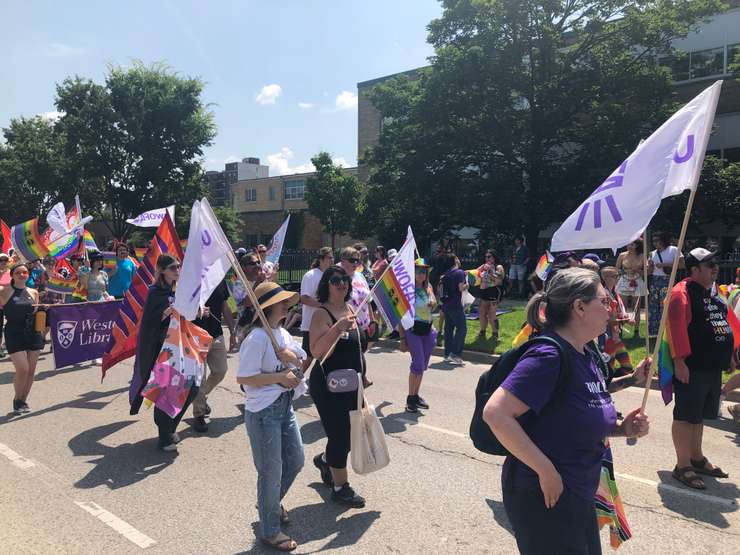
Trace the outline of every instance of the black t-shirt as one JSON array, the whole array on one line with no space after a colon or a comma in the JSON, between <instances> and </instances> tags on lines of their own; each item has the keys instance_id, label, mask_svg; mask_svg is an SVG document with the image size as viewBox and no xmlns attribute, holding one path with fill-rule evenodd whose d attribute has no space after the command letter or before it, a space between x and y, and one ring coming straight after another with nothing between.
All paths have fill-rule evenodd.
<instances>
[{"instance_id":1,"label":"black t-shirt","mask_svg":"<svg viewBox=\"0 0 740 555\"><path fill-rule=\"evenodd\" d=\"M211 314L207 317L194 320L196 325L206 330L213 338L217 338L223 335L222 321L223 313L223 303L231 296L226 283L223 279L213 292L206 303L206 305L210 310Z\"/></svg>"},{"instance_id":2,"label":"black t-shirt","mask_svg":"<svg viewBox=\"0 0 740 555\"><path fill-rule=\"evenodd\" d=\"M691 348L691 354L686 359L687 366L691 371L710 372L725 370L730 367L734 340L732 330L727 320L727 306L718 297L712 296L710 291L694 281L690 281L686 287L691 305L691 320L688 326L688 332Z\"/></svg>"}]
</instances>

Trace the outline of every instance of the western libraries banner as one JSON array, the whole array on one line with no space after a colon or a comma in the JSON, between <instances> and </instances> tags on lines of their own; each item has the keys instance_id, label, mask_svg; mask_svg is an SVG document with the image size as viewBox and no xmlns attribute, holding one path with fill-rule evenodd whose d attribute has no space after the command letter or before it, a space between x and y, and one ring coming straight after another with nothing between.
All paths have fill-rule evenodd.
<instances>
[{"instance_id":1,"label":"western libraries banner","mask_svg":"<svg viewBox=\"0 0 740 555\"><path fill-rule=\"evenodd\" d=\"M111 331L122 301L117 301L81 303L56 307L52 305L48 310L55 366L57 369L102 357L108 346L111 336Z\"/></svg>"}]
</instances>

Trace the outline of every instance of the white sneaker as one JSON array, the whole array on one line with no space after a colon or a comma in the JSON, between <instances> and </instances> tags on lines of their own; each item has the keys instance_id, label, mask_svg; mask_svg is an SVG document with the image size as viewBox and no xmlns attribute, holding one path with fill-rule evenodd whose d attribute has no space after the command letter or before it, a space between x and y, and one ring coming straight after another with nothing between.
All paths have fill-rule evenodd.
<instances>
[{"instance_id":1,"label":"white sneaker","mask_svg":"<svg viewBox=\"0 0 740 555\"><path fill-rule=\"evenodd\" d=\"M722 413L723 403L726 399L726 396L722 393L719 398L718 411L717 417L722 417Z\"/></svg>"},{"instance_id":2,"label":"white sneaker","mask_svg":"<svg viewBox=\"0 0 740 555\"><path fill-rule=\"evenodd\" d=\"M453 356L451 357L453 364L461 366L463 366L465 365L465 361L459 357L455 356Z\"/></svg>"},{"instance_id":3,"label":"white sneaker","mask_svg":"<svg viewBox=\"0 0 740 555\"><path fill-rule=\"evenodd\" d=\"M448 355L443 358L443 362L446 363L450 364L454 364L454 362L453 357Z\"/></svg>"}]
</instances>

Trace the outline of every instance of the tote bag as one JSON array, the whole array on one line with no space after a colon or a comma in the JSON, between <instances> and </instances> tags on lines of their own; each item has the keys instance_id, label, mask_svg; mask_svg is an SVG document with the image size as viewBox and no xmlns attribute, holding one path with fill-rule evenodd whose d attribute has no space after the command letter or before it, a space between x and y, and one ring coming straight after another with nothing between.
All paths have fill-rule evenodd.
<instances>
[{"instance_id":1,"label":"tote bag","mask_svg":"<svg viewBox=\"0 0 740 555\"><path fill-rule=\"evenodd\" d=\"M368 474L381 469L389 464L390 458L383 428L375 412L374 406L370 405L365 401L363 384L361 379L357 392L357 409L349 412L351 431L351 464L354 472L361 475Z\"/></svg>"}]
</instances>

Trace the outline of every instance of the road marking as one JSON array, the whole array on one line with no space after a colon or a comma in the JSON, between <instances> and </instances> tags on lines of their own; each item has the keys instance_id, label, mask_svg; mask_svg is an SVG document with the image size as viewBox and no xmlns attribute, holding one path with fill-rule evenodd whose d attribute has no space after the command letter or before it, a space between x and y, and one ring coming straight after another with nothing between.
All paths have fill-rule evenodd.
<instances>
[{"instance_id":1,"label":"road marking","mask_svg":"<svg viewBox=\"0 0 740 555\"><path fill-rule=\"evenodd\" d=\"M144 534L113 514L93 502L81 502L75 501L76 505L97 518L102 522L142 549L146 549L157 542Z\"/></svg>"},{"instance_id":2,"label":"road marking","mask_svg":"<svg viewBox=\"0 0 740 555\"><path fill-rule=\"evenodd\" d=\"M664 490L706 501L724 505L730 508L737 508L738 505L736 500L719 497L686 489L656 481L634 476L628 474L614 473L617 477L655 487L659 490Z\"/></svg>"},{"instance_id":3,"label":"road marking","mask_svg":"<svg viewBox=\"0 0 740 555\"><path fill-rule=\"evenodd\" d=\"M423 428L442 433L456 437L463 438L469 437L465 434L429 425L410 419L396 417L395 420L405 423L413 425L417 427Z\"/></svg>"},{"instance_id":4,"label":"road marking","mask_svg":"<svg viewBox=\"0 0 740 555\"><path fill-rule=\"evenodd\" d=\"M0 453L4 456L16 466L24 470L35 466L35 463L30 460L23 457L19 454L4 444L0 443Z\"/></svg>"}]
</instances>

